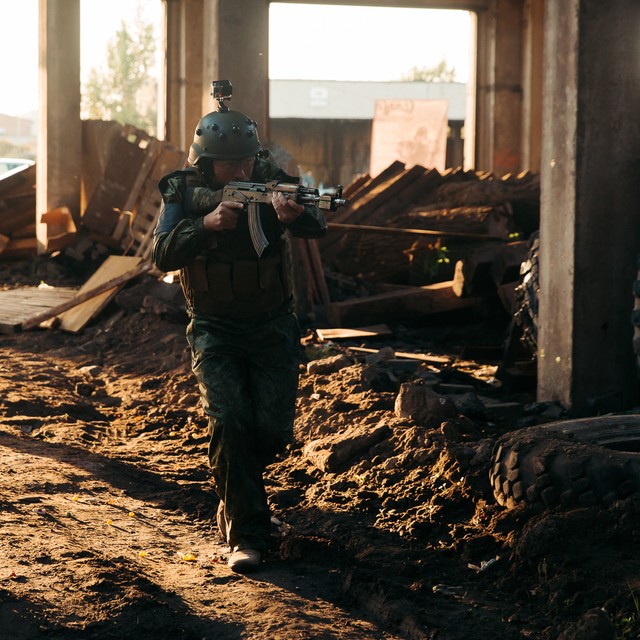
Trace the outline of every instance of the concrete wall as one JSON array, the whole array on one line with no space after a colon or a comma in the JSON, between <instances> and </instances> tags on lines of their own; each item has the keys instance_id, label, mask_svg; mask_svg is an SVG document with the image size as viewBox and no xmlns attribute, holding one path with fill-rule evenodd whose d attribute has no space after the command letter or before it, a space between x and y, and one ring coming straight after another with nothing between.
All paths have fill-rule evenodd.
<instances>
[{"instance_id":1,"label":"concrete wall","mask_svg":"<svg viewBox=\"0 0 640 640\"><path fill-rule=\"evenodd\" d=\"M285 118L271 120L271 138L266 142L283 161L292 162L287 171L296 175L302 172L311 171L316 184L322 183L326 186L347 185L358 176L368 173L370 165L371 120L315 120ZM456 168L463 164L463 142L461 138L462 122L450 122L450 136L447 141L446 166Z\"/></svg>"},{"instance_id":2,"label":"concrete wall","mask_svg":"<svg viewBox=\"0 0 640 640\"><path fill-rule=\"evenodd\" d=\"M36 212L39 249L43 251L46 226L38 223L41 214L60 206L68 206L75 220L79 222L82 161L81 123L80 116L80 11L79 0L39 0L39 108L37 164Z\"/></svg>"},{"instance_id":3,"label":"concrete wall","mask_svg":"<svg viewBox=\"0 0 640 640\"><path fill-rule=\"evenodd\" d=\"M537 167L524 167L521 159L523 69L523 0L490 0L485 11L478 12L478 31L476 91L475 168L494 172L498 175L519 171L526 168L533 169Z\"/></svg>"},{"instance_id":4,"label":"concrete wall","mask_svg":"<svg viewBox=\"0 0 640 640\"><path fill-rule=\"evenodd\" d=\"M185 96L185 88L201 82L201 114L212 110L208 84L215 79L231 79L234 85L232 108L245 112L257 121L262 137L269 137L268 36L268 0L171 0L168 4L168 33L173 35L167 50L168 119L166 136L169 140L190 142L194 130L192 100ZM525 15L537 25L542 19L541 10L525 12L525 1L539 6L544 0L371 0L327 1L317 0L318 4L374 5L383 6L461 9L477 12L477 75L472 85L474 112L468 119L466 142L469 149L467 168L476 168L500 174L540 168L533 163L540 157L536 147L537 137L529 135L528 127L536 121L524 116L523 91L532 84L525 85L524 60L529 61L528 78L533 77L541 62L539 37L525 37ZM179 38L174 34L190 34L202 28L202 68L185 64L187 48L195 61L198 38ZM527 93L529 101L540 103L541 96L534 89ZM523 140L526 140L527 166L523 158ZM527 104L528 114L536 113L535 105ZM202 19L197 21L198 5L202 10ZM179 72L178 81L172 76ZM534 35L541 30L532 29Z\"/></svg>"}]
</instances>

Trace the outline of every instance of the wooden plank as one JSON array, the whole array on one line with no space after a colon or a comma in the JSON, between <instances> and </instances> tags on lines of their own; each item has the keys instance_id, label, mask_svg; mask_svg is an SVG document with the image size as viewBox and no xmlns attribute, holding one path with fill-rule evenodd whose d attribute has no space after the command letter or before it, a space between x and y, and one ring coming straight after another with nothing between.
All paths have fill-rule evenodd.
<instances>
[{"instance_id":1,"label":"wooden plank","mask_svg":"<svg viewBox=\"0 0 640 640\"><path fill-rule=\"evenodd\" d=\"M468 206L438 209L431 209L422 205L413 207L395 226L405 226L413 228L426 228L458 232L462 231L498 237L505 241L510 241L510 234L517 232L509 204Z\"/></svg>"},{"instance_id":2,"label":"wooden plank","mask_svg":"<svg viewBox=\"0 0 640 640\"><path fill-rule=\"evenodd\" d=\"M381 206L392 198L413 182L418 179L425 173L425 169L420 166L415 166L410 169L405 170L398 174L393 175L387 180L370 189L368 192L334 215L332 217L335 222L357 222L366 218L370 215L372 211Z\"/></svg>"},{"instance_id":3,"label":"wooden plank","mask_svg":"<svg viewBox=\"0 0 640 640\"><path fill-rule=\"evenodd\" d=\"M344 188L343 193L343 197L348 199L352 199L357 196L358 192L370 182L371 177L368 173L360 176L354 180Z\"/></svg>"},{"instance_id":4,"label":"wooden plank","mask_svg":"<svg viewBox=\"0 0 640 640\"><path fill-rule=\"evenodd\" d=\"M77 289L67 288L56 288L25 287L0 292L0 333L6 334L20 331L23 323L30 318L41 314L45 311L73 298L77 295Z\"/></svg>"},{"instance_id":5,"label":"wooden plank","mask_svg":"<svg viewBox=\"0 0 640 640\"><path fill-rule=\"evenodd\" d=\"M119 211L124 210L131 191L135 186L139 167L144 164L150 137L146 133L126 125L122 135L115 139L109 159L103 177L95 189L85 211L82 222L86 228L106 235L111 235L115 228L119 219Z\"/></svg>"},{"instance_id":6,"label":"wooden plank","mask_svg":"<svg viewBox=\"0 0 640 640\"><path fill-rule=\"evenodd\" d=\"M396 358L403 358L437 364L449 364L454 358L446 356L441 356L417 353L414 353L399 351L394 352ZM379 352L376 349L360 347L348 347L350 351L358 353L371 354Z\"/></svg>"},{"instance_id":7,"label":"wooden plank","mask_svg":"<svg viewBox=\"0 0 640 640\"><path fill-rule=\"evenodd\" d=\"M65 301L71 297L63 294L67 291L73 292L74 297L78 293L77 289L58 288L44 289L36 287L26 287L19 289L11 290L0 292L2 304L1 314L6 315L14 315L16 311L23 309L28 309L27 313L33 315L32 309L48 309L59 305L62 297Z\"/></svg>"},{"instance_id":8,"label":"wooden plank","mask_svg":"<svg viewBox=\"0 0 640 640\"><path fill-rule=\"evenodd\" d=\"M350 218L352 210L360 206L362 202L370 198L373 190L379 191L385 185L394 180L397 176L405 173L405 166L403 162L396 161L372 180L367 183L351 198L348 206L344 207L333 213L333 219L336 221L344 221Z\"/></svg>"},{"instance_id":9,"label":"wooden plank","mask_svg":"<svg viewBox=\"0 0 640 640\"><path fill-rule=\"evenodd\" d=\"M140 271L135 268L140 267L141 258L130 256L119 256L111 255L105 261L81 288L78 293L80 297L96 290L102 286L102 292L98 295L92 295L80 304L76 305L60 314L55 314L60 316L60 328L65 331L75 333L81 331L84 326L103 309L122 286L133 277L139 275ZM117 282L119 282L106 289L107 284Z\"/></svg>"},{"instance_id":10,"label":"wooden plank","mask_svg":"<svg viewBox=\"0 0 640 640\"><path fill-rule=\"evenodd\" d=\"M10 239L6 246L0 255L0 260L19 260L34 257L37 253L37 249L38 247L36 237L31 238L26 238Z\"/></svg>"},{"instance_id":11,"label":"wooden plank","mask_svg":"<svg viewBox=\"0 0 640 640\"><path fill-rule=\"evenodd\" d=\"M135 212L131 225L129 241L125 250L125 254L138 256L144 259L148 259L152 251L153 235L161 210L162 200L156 185L161 177L172 171L184 166L186 159L185 153L165 142L162 146L158 146L154 152L154 161L146 179L140 191L136 206L131 207Z\"/></svg>"},{"instance_id":12,"label":"wooden plank","mask_svg":"<svg viewBox=\"0 0 640 640\"><path fill-rule=\"evenodd\" d=\"M458 298L452 290L452 280L431 285L420 287L408 287L398 290L366 297L352 299L333 303L329 306L328 313L331 324L346 327L404 320L417 320L422 316L473 308L478 304L479 298Z\"/></svg>"},{"instance_id":13,"label":"wooden plank","mask_svg":"<svg viewBox=\"0 0 640 640\"><path fill-rule=\"evenodd\" d=\"M370 190L387 181L405 170L405 164L402 162L397 160L392 163L374 178L369 177L367 181L359 187L357 191L353 193L348 197L354 202L366 195Z\"/></svg>"},{"instance_id":14,"label":"wooden plank","mask_svg":"<svg viewBox=\"0 0 640 640\"><path fill-rule=\"evenodd\" d=\"M307 244L305 239L297 239L298 253L302 264L304 275L304 279L306 287L306 298L310 301L311 307L320 303L320 296L317 287L316 279L315 279Z\"/></svg>"},{"instance_id":15,"label":"wooden plank","mask_svg":"<svg viewBox=\"0 0 640 640\"><path fill-rule=\"evenodd\" d=\"M109 161L110 155L116 139L122 136L123 130L123 125L115 121L91 120L82 119L82 145L83 149L82 158L82 173L83 197L80 210L84 211L96 188L104 174Z\"/></svg>"},{"instance_id":16,"label":"wooden plank","mask_svg":"<svg viewBox=\"0 0 640 640\"><path fill-rule=\"evenodd\" d=\"M490 268L490 274L496 286L498 286L519 280L520 274L520 267L522 262L526 260L529 249L529 245L528 241L520 241L506 244L501 247L500 251L494 260Z\"/></svg>"},{"instance_id":17,"label":"wooden plank","mask_svg":"<svg viewBox=\"0 0 640 640\"><path fill-rule=\"evenodd\" d=\"M307 239L305 242L310 260L314 278L319 296L319 303L323 305L328 305L331 301L323 269L322 261L316 239Z\"/></svg>"},{"instance_id":18,"label":"wooden plank","mask_svg":"<svg viewBox=\"0 0 640 640\"><path fill-rule=\"evenodd\" d=\"M373 326L354 328L321 328L315 330L316 334L320 340L333 340L372 337L380 337L392 335L391 329L385 324L371 325Z\"/></svg>"},{"instance_id":19,"label":"wooden plank","mask_svg":"<svg viewBox=\"0 0 640 640\"><path fill-rule=\"evenodd\" d=\"M162 147L161 143L157 139L152 139L146 148L146 153L143 161L139 168L137 176L126 201L123 208L126 211L133 211L137 202L145 182Z\"/></svg>"},{"instance_id":20,"label":"wooden plank","mask_svg":"<svg viewBox=\"0 0 640 640\"><path fill-rule=\"evenodd\" d=\"M330 218L332 223L356 223L367 220L374 210L383 206L395 197L399 197L403 189L407 188L424 174L425 168L417 166L409 170L402 170L398 172L391 172L387 179L372 186L374 181L366 186L366 192L356 200L352 200L349 205L333 213ZM342 237L334 234L329 234L319 241L322 253L326 263L333 266L336 256L344 253L344 241ZM379 175L376 180L380 179Z\"/></svg>"},{"instance_id":21,"label":"wooden plank","mask_svg":"<svg viewBox=\"0 0 640 640\"><path fill-rule=\"evenodd\" d=\"M36 221L36 200L35 191L17 196L5 196L0 199L0 233L10 236L17 230Z\"/></svg>"},{"instance_id":22,"label":"wooden plank","mask_svg":"<svg viewBox=\"0 0 640 640\"><path fill-rule=\"evenodd\" d=\"M22 330L33 328L50 319L97 296L111 289L119 287L138 275L151 268L150 263L142 263L133 269L99 284L93 288L87 290L82 293L77 292L73 299L69 300L58 305L35 317L31 318L22 324Z\"/></svg>"},{"instance_id":23,"label":"wooden plank","mask_svg":"<svg viewBox=\"0 0 640 640\"><path fill-rule=\"evenodd\" d=\"M93 288L87 290L82 293L76 290L73 298L47 309L47 311L34 316L23 322L20 328L23 330L31 329L61 314L66 311L83 303L111 289L118 287L151 268L151 263L142 263L132 269L97 285Z\"/></svg>"},{"instance_id":24,"label":"wooden plank","mask_svg":"<svg viewBox=\"0 0 640 640\"><path fill-rule=\"evenodd\" d=\"M417 179L406 185L391 199L375 209L366 221L371 224L381 224L385 225L398 214L398 212L403 211L412 206L415 202L423 201L426 195L437 188L446 179L435 169L431 169L426 171Z\"/></svg>"},{"instance_id":25,"label":"wooden plank","mask_svg":"<svg viewBox=\"0 0 640 640\"><path fill-rule=\"evenodd\" d=\"M445 231L422 229L413 229L390 227L385 227L370 225L339 223L327 222L328 229L347 231L352 231L401 235L425 235L433 237L455 238L459 238L484 242L491 240L503 241L503 238L498 236L490 236L482 234L451 231Z\"/></svg>"}]
</instances>

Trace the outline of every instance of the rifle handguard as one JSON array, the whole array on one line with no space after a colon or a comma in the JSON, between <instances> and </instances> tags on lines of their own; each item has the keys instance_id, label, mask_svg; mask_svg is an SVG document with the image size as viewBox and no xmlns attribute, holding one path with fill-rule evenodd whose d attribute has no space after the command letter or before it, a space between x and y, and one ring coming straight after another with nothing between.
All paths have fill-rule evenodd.
<instances>
[{"instance_id":1,"label":"rifle handguard","mask_svg":"<svg viewBox=\"0 0 640 640\"><path fill-rule=\"evenodd\" d=\"M262 256L269 243L262 228L258 208L259 203L271 203L272 193L276 191L292 197L299 205L313 205L322 210L335 211L338 207L347 205L348 201L342 197L343 186L338 185L335 195L327 194L320 195L317 189L290 183L280 183L276 181L271 181L263 183L234 182L228 183L223 189L222 200L228 200L242 203L249 214L249 227L252 243L258 256Z\"/></svg>"}]
</instances>

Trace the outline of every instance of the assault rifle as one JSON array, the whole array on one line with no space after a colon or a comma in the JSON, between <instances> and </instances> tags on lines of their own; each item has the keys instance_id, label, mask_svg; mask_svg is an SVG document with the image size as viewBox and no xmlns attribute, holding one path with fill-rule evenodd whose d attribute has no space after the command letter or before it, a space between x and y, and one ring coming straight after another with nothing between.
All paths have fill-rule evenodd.
<instances>
[{"instance_id":1,"label":"assault rifle","mask_svg":"<svg viewBox=\"0 0 640 640\"><path fill-rule=\"evenodd\" d=\"M338 207L347 205L348 201L342 197L342 186L337 186L335 195L329 194L320 194L317 189L296 184L271 181L264 183L234 182L227 183L223 189L222 200L241 202L248 214L248 221L251 239L258 256L262 255L269 243L263 231L258 213L258 207L260 203L271 203L272 193L278 191L286 197L302 205L314 205L322 210L335 211Z\"/></svg>"}]
</instances>

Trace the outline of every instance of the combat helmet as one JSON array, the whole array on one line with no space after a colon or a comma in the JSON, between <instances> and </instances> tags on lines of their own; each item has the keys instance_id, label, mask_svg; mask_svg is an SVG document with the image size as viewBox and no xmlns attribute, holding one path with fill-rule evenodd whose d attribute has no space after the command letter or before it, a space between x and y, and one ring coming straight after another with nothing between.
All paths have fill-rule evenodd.
<instances>
[{"instance_id":1,"label":"combat helmet","mask_svg":"<svg viewBox=\"0 0 640 640\"><path fill-rule=\"evenodd\" d=\"M189 151L188 162L192 165L197 165L201 158L222 159L236 160L253 156L262 151L255 121L239 111L232 111L224 104L224 100L231 98L231 85L229 81L213 81L212 86L212 95L218 102L218 110L207 114L198 123L195 130L194 139Z\"/></svg>"}]
</instances>

